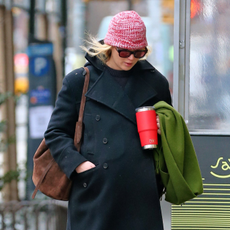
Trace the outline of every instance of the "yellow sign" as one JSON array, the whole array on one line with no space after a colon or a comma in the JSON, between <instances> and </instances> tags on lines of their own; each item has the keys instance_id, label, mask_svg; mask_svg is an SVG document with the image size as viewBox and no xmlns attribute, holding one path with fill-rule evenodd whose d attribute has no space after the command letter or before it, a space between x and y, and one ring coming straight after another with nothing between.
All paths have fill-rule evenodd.
<instances>
[{"instance_id":1,"label":"yellow sign","mask_svg":"<svg viewBox=\"0 0 230 230\"><path fill-rule=\"evenodd\" d=\"M224 179L229 178L230 178L230 159L228 159L228 162L224 160L224 158L223 157L219 157L217 160L216 164L214 165L215 166L211 165L212 170L213 168L214 170L209 173L215 177ZM217 170L217 169L221 170L221 172L222 170L224 175L220 175L220 174L216 172L212 172L215 170Z\"/></svg>"},{"instance_id":2,"label":"yellow sign","mask_svg":"<svg viewBox=\"0 0 230 230\"><path fill-rule=\"evenodd\" d=\"M161 13L162 22L170 24L173 24L174 22L174 0L161 0L161 7L162 15Z\"/></svg>"}]
</instances>

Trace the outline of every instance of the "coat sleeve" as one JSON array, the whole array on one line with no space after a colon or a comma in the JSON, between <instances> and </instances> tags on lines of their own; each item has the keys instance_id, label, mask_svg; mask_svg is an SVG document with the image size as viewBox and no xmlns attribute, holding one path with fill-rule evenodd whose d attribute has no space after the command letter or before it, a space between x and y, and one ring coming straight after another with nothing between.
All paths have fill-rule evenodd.
<instances>
[{"instance_id":1,"label":"coat sleeve","mask_svg":"<svg viewBox=\"0 0 230 230\"><path fill-rule=\"evenodd\" d=\"M78 115L81 98L82 90L84 82L84 78L82 74L83 69L79 69L72 72L64 78L62 88L59 93L56 102L52 115L49 122L48 127L45 133L45 141L50 150L53 157L61 169L67 176L69 178L76 168L80 164L87 160L79 153L74 145L74 135L76 122L78 118Z\"/></svg>"}]
</instances>

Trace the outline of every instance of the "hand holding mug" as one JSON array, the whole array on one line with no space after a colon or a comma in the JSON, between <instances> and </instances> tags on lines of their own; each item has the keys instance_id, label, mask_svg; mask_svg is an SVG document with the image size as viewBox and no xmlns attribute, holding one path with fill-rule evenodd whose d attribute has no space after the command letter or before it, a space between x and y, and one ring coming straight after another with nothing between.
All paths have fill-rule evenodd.
<instances>
[{"instance_id":1,"label":"hand holding mug","mask_svg":"<svg viewBox=\"0 0 230 230\"><path fill-rule=\"evenodd\" d=\"M157 128L157 132L160 136L161 135L160 124L160 120L158 115L156 115L156 119L158 130Z\"/></svg>"}]
</instances>

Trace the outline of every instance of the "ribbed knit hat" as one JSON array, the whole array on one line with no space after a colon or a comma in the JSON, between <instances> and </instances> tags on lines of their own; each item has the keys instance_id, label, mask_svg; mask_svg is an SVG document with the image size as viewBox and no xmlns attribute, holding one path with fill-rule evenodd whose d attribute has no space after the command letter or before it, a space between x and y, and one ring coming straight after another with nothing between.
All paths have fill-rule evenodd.
<instances>
[{"instance_id":1,"label":"ribbed knit hat","mask_svg":"<svg viewBox=\"0 0 230 230\"><path fill-rule=\"evenodd\" d=\"M107 33L104 39L104 43L113 46L126 49L139 49L147 46L148 45L146 37L146 28L144 23L139 14L134 11L124 11L115 15L111 20L108 29Z\"/></svg>"}]
</instances>

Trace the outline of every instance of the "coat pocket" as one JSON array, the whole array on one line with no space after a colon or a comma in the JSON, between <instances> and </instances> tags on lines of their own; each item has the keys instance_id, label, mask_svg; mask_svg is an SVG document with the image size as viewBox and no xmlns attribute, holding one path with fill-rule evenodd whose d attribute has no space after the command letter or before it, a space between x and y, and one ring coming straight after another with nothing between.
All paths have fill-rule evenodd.
<instances>
[{"instance_id":1,"label":"coat pocket","mask_svg":"<svg viewBox=\"0 0 230 230\"><path fill-rule=\"evenodd\" d=\"M103 189L105 181L104 181L102 172L103 168L102 169L101 165L97 165L96 167L81 173L75 175L73 179L72 187L72 191L70 199L70 202L72 199L72 202L80 204L87 203L91 200L95 200L99 195Z\"/></svg>"},{"instance_id":2,"label":"coat pocket","mask_svg":"<svg viewBox=\"0 0 230 230\"><path fill-rule=\"evenodd\" d=\"M81 177L83 174L83 176L89 174L90 174L96 170L99 166L99 164L95 164L95 167L87 170L80 173L77 173L77 177Z\"/></svg>"}]
</instances>

